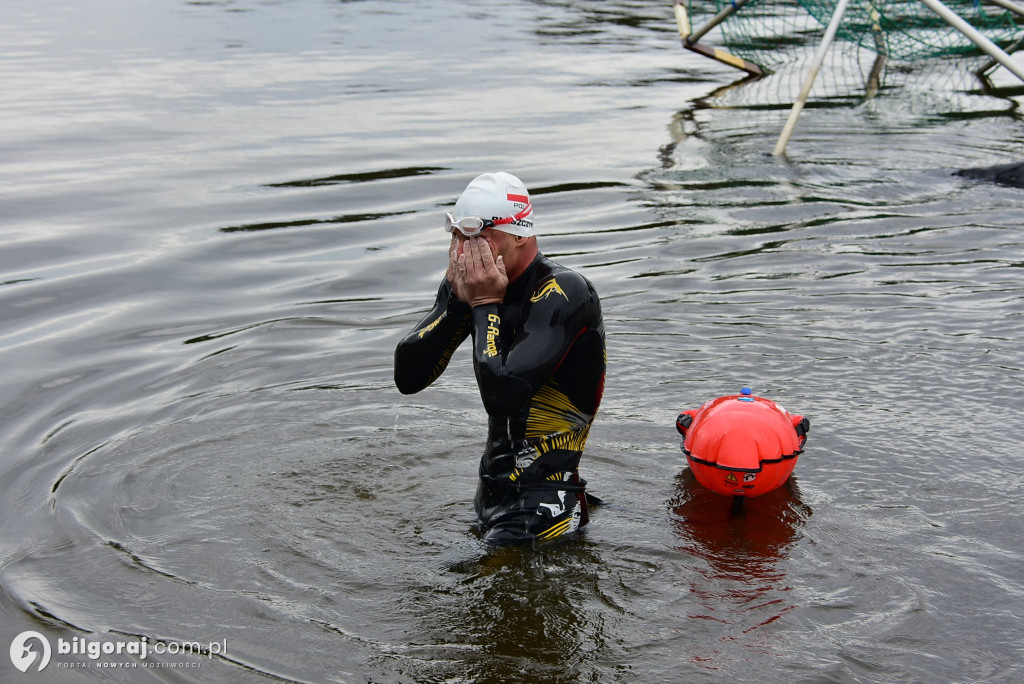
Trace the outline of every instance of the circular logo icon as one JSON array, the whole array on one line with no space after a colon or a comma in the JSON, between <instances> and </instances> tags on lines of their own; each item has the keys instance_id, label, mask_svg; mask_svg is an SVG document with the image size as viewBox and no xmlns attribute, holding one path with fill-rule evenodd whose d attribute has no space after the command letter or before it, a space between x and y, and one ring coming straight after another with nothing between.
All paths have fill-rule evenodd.
<instances>
[{"instance_id":1,"label":"circular logo icon","mask_svg":"<svg viewBox=\"0 0 1024 684\"><path fill-rule=\"evenodd\" d=\"M21 672L25 672L33 665L38 657L39 661L37 671L42 671L49 663L51 656L51 648L47 639L40 633L33 631L25 631L18 635L13 641L10 648L10 654L12 662ZM29 645L34 639L41 644L41 655L37 650L33 650Z\"/></svg>"}]
</instances>

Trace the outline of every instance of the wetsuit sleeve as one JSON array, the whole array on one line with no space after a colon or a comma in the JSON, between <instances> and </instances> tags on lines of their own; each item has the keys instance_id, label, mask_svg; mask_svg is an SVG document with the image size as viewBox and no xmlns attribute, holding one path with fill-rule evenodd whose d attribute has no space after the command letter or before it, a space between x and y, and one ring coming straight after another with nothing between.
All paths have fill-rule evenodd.
<instances>
[{"instance_id":1,"label":"wetsuit sleeve","mask_svg":"<svg viewBox=\"0 0 1024 684\"><path fill-rule=\"evenodd\" d=\"M456 298L448 283L445 279L439 288L433 308L397 345L395 353L394 376L396 385L403 394L417 393L432 383L443 373L456 349L470 333L471 308Z\"/></svg>"},{"instance_id":2,"label":"wetsuit sleeve","mask_svg":"<svg viewBox=\"0 0 1024 684\"><path fill-rule=\"evenodd\" d=\"M592 324L600 325L600 302L592 287L579 274L560 274L557 278L558 287L541 287L532 294L529 312L518 331L510 331L502 327L498 305L492 304L477 306L472 309L474 332L474 368L485 409L490 416L508 417L520 410L551 376L578 337Z\"/></svg>"}]
</instances>

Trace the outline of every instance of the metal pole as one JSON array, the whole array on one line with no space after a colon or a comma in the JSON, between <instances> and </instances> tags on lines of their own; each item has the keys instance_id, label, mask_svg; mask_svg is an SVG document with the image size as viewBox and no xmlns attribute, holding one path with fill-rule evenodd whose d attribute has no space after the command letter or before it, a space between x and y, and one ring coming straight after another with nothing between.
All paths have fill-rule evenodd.
<instances>
[{"instance_id":1,"label":"metal pole","mask_svg":"<svg viewBox=\"0 0 1024 684\"><path fill-rule=\"evenodd\" d=\"M865 95L868 100L874 98L880 86L881 75L888 58L888 46L885 34L881 26L881 14L877 8L875 0L870 0L866 8L872 23L872 29L875 46L876 57L866 83L865 90Z\"/></svg>"},{"instance_id":2,"label":"metal pole","mask_svg":"<svg viewBox=\"0 0 1024 684\"><path fill-rule=\"evenodd\" d=\"M1009 0L989 0L989 1L1021 16L1024 16L1024 7L1020 6Z\"/></svg>"},{"instance_id":3,"label":"metal pole","mask_svg":"<svg viewBox=\"0 0 1024 684\"><path fill-rule=\"evenodd\" d=\"M710 29L719 24L746 4L750 0L737 0L730 6L720 12L703 27L695 33L691 33L692 29L685 5L686 0L675 0L674 8L677 25L683 45L686 49L742 70L752 75L760 77L764 74L760 66L719 49L703 45L697 41L707 33Z\"/></svg>"},{"instance_id":4,"label":"metal pole","mask_svg":"<svg viewBox=\"0 0 1024 684\"><path fill-rule=\"evenodd\" d=\"M721 11L699 30L692 34L683 37L687 43L695 43L713 28L744 6L750 0L736 0L733 4ZM682 5L684 0L676 0L676 6Z\"/></svg>"},{"instance_id":5,"label":"metal pole","mask_svg":"<svg viewBox=\"0 0 1024 684\"><path fill-rule=\"evenodd\" d=\"M990 2L999 6L1009 11L1024 17L1024 6L1018 5L1008 0L989 0ZM998 65L998 62L994 59L989 59L986 63L976 70L976 74L988 85L986 74ZM1018 50L1024 43L1024 36L1009 46L1005 51L1008 54L1012 54Z\"/></svg>"},{"instance_id":6,"label":"metal pole","mask_svg":"<svg viewBox=\"0 0 1024 684\"><path fill-rule=\"evenodd\" d=\"M962 33L980 49L1005 67L1024 82L1024 68L1015 64L1007 54L991 41L975 29L958 15L938 0L920 0L953 27Z\"/></svg>"},{"instance_id":7,"label":"metal pole","mask_svg":"<svg viewBox=\"0 0 1024 684\"><path fill-rule=\"evenodd\" d=\"M692 30L685 4L686 0L675 0L673 8L680 36L684 43L688 42L688 39L691 34Z\"/></svg>"},{"instance_id":8,"label":"metal pole","mask_svg":"<svg viewBox=\"0 0 1024 684\"><path fill-rule=\"evenodd\" d=\"M998 62L994 59L989 59L986 63L976 70L976 74L981 78L987 82L987 72L998 66ZM1017 51L1024 43L1024 38L1023 36L1007 48L1007 54L1011 54Z\"/></svg>"},{"instance_id":9,"label":"metal pole","mask_svg":"<svg viewBox=\"0 0 1024 684\"><path fill-rule=\"evenodd\" d=\"M820 46L804 82L800 93L792 108L788 119L773 152L774 155L779 156L783 154L801 113L828 49L837 31L848 4L848 0L839 0L828 25Z\"/></svg>"}]
</instances>

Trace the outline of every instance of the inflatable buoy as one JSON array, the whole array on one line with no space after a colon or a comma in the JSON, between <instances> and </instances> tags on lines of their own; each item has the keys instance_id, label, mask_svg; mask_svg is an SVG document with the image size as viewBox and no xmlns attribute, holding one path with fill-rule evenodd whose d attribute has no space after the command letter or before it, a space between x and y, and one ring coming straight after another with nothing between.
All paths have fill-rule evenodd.
<instances>
[{"instance_id":1,"label":"inflatable buoy","mask_svg":"<svg viewBox=\"0 0 1024 684\"><path fill-rule=\"evenodd\" d=\"M750 388L743 388L741 394L720 397L707 402L699 409L680 412L676 422L677 429L684 438L681 447L698 482L712 491L727 496L755 497L776 489L790 477L809 431L809 420L799 415L792 415L775 402L752 394Z\"/></svg>"}]
</instances>

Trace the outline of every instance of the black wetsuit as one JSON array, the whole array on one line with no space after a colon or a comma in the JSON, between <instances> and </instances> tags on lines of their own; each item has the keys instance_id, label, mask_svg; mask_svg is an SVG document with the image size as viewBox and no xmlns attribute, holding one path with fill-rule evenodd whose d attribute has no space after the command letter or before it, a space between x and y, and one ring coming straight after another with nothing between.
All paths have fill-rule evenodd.
<instances>
[{"instance_id":1,"label":"black wetsuit","mask_svg":"<svg viewBox=\"0 0 1024 684\"><path fill-rule=\"evenodd\" d=\"M489 422L488 439L480 466L480 479L474 503L486 541L523 542L552 539L576 531L588 522L588 508L578 464L603 393L606 363L604 332L599 299L591 283L581 275L538 255L525 272L507 287L503 303L471 307L456 299L447 281L442 282L432 311L396 346L395 383L404 394L416 393L440 377L458 346L472 333L474 369Z\"/></svg>"}]
</instances>

